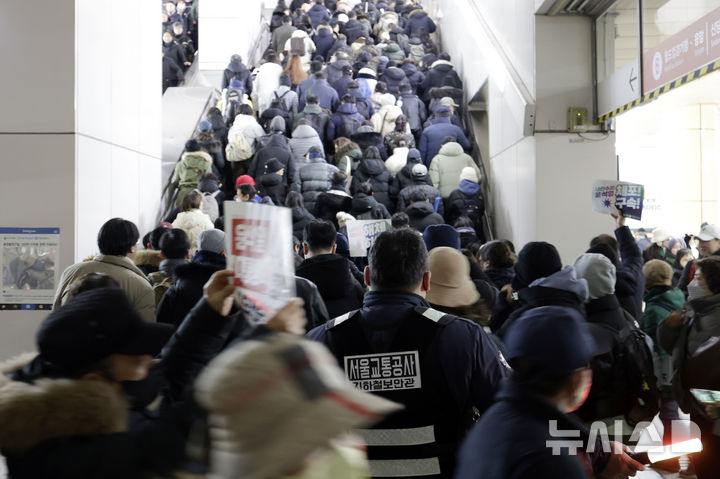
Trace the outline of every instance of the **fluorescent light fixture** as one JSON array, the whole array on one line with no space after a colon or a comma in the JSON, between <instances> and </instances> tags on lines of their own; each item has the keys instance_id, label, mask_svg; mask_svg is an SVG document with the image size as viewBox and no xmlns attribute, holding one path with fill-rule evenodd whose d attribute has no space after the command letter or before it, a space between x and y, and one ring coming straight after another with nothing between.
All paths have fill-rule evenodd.
<instances>
[{"instance_id":1,"label":"fluorescent light fixture","mask_svg":"<svg viewBox=\"0 0 720 479\"><path fill-rule=\"evenodd\" d=\"M653 447L645 451L635 451L630 455L636 460L644 464L650 464L677 457L702 451L703 446L699 438L695 438L686 441L664 446Z\"/></svg>"}]
</instances>

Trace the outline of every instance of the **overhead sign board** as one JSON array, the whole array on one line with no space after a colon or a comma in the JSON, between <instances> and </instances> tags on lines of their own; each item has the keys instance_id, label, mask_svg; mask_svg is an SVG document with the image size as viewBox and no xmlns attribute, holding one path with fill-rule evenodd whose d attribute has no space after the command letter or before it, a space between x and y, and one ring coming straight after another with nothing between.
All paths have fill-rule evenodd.
<instances>
[{"instance_id":1,"label":"overhead sign board","mask_svg":"<svg viewBox=\"0 0 720 479\"><path fill-rule=\"evenodd\" d=\"M643 87L644 93L648 93L693 71L720 58L720 8L718 8L643 54Z\"/></svg>"}]
</instances>

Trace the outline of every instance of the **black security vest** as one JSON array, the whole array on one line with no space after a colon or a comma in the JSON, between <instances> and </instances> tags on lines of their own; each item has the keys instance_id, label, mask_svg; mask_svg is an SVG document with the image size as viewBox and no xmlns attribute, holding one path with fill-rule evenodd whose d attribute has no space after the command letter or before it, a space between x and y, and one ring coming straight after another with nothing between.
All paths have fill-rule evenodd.
<instances>
[{"instance_id":1,"label":"black security vest","mask_svg":"<svg viewBox=\"0 0 720 479\"><path fill-rule=\"evenodd\" d=\"M388 346L383 349L371 343L369 331L358 310L326 323L327 345L345 371L346 377L358 388L404 405L405 409L391 415L370 429L355 431L366 440L372 478L404 477L441 478L452 478L456 453L467 426L465 419L471 414L452 398L442 367L438 346L439 333L445 326L457 318L429 308L415 307L402 319Z\"/></svg>"}]
</instances>

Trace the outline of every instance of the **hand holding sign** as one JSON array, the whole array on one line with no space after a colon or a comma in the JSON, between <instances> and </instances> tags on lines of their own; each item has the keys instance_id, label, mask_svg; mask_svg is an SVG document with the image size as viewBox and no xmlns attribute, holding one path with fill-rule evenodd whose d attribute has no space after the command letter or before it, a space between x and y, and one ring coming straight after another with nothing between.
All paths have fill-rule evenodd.
<instances>
[{"instance_id":1,"label":"hand holding sign","mask_svg":"<svg viewBox=\"0 0 720 479\"><path fill-rule=\"evenodd\" d=\"M641 219L644 199L644 189L643 185L618 181L598 180L593 183L592 198L592 210L600 213L639 220Z\"/></svg>"}]
</instances>

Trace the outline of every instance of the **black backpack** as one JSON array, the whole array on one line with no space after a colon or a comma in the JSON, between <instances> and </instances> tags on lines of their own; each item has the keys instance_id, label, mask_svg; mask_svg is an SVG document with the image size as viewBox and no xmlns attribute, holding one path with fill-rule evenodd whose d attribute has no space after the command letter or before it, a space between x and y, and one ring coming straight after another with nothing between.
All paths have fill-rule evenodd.
<instances>
[{"instance_id":1,"label":"black backpack","mask_svg":"<svg viewBox=\"0 0 720 479\"><path fill-rule=\"evenodd\" d=\"M365 98L356 98L356 106L358 111L365 119L370 119L370 106L369 101Z\"/></svg>"},{"instance_id":2,"label":"black backpack","mask_svg":"<svg viewBox=\"0 0 720 479\"><path fill-rule=\"evenodd\" d=\"M285 115L281 115L286 119L288 119L290 115L289 116L290 111L284 99L285 95L291 90L289 90L278 97L277 92L273 92L274 98L271 104L271 107L276 108L283 111Z\"/></svg>"},{"instance_id":3,"label":"black backpack","mask_svg":"<svg viewBox=\"0 0 720 479\"><path fill-rule=\"evenodd\" d=\"M483 213L482 206L484 206L482 200L478 197L468 197L463 194L463 204L460 210L460 216L465 216L472 220L474 224L478 225L482 224L482 215Z\"/></svg>"},{"instance_id":4,"label":"black backpack","mask_svg":"<svg viewBox=\"0 0 720 479\"><path fill-rule=\"evenodd\" d=\"M352 135L362 126L362 122L353 114L341 114L341 124L339 130L339 136L343 136L348 138Z\"/></svg>"},{"instance_id":5,"label":"black backpack","mask_svg":"<svg viewBox=\"0 0 720 479\"><path fill-rule=\"evenodd\" d=\"M624 415L627 422L632 426L643 421L651 421L659 410L660 395L654 370L654 365L652 353L653 347L652 339L641 330L633 326L628 326L619 332L615 370L621 379L620 384L625 386L623 395L625 411Z\"/></svg>"},{"instance_id":6,"label":"black backpack","mask_svg":"<svg viewBox=\"0 0 720 479\"><path fill-rule=\"evenodd\" d=\"M322 121L320 115L315 113L304 113L303 119L307 120L315 131L317 132L320 138L324 138L324 132L322 126Z\"/></svg>"}]
</instances>

